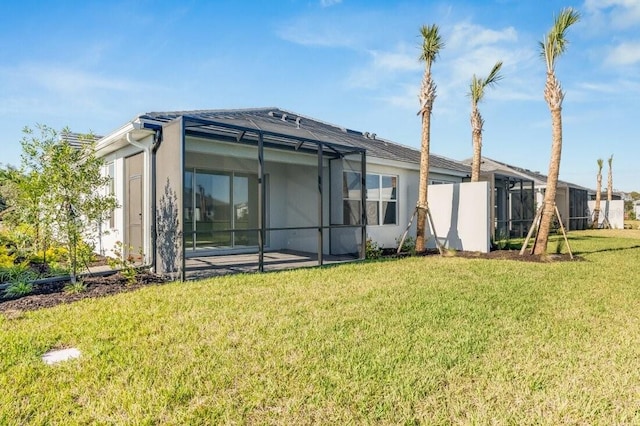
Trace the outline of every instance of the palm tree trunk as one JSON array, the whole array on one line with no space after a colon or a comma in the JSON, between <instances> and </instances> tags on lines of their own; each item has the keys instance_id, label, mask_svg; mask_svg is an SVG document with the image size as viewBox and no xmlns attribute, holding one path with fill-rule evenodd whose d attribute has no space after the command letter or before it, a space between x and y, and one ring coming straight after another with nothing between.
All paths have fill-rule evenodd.
<instances>
[{"instance_id":1,"label":"palm tree trunk","mask_svg":"<svg viewBox=\"0 0 640 426\"><path fill-rule=\"evenodd\" d=\"M478 182L480 177L481 161L482 137L482 119L478 109L474 106L471 116L472 135L473 147L472 169L471 182Z\"/></svg>"},{"instance_id":2,"label":"palm tree trunk","mask_svg":"<svg viewBox=\"0 0 640 426\"><path fill-rule=\"evenodd\" d=\"M562 122L561 107L556 107L551 110L552 126L552 143L550 163L544 199L544 205L540 227L538 231L534 245L534 254L539 255L546 254L548 239L553 218L555 215L555 202L561 158L562 144Z\"/></svg>"},{"instance_id":3,"label":"palm tree trunk","mask_svg":"<svg viewBox=\"0 0 640 426\"><path fill-rule=\"evenodd\" d=\"M610 204L612 200L612 188L613 184L612 179L612 168L611 161L609 161L608 179L607 196L607 200Z\"/></svg>"},{"instance_id":4,"label":"palm tree trunk","mask_svg":"<svg viewBox=\"0 0 640 426\"><path fill-rule=\"evenodd\" d=\"M422 114L421 156L420 161L419 190L417 208L416 241L416 251L420 253L425 251L426 247L426 239L425 237L426 229L428 190L429 157L430 149L430 126L431 108L427 107Z\"/></svg>"},{"instance_id":5,"label":"palm tree trunk","mask_svg":"<svg viewBox=\"0 0 640 426\"><path fill-rule=\"evenodd\" d=\"M601 172L598 172L597 179L596 197L594 209L594 213L592 227L593 229L598 228L599 222L599 217L601 202L601 193L602 177Z\"/></svg>"}]
</instances>

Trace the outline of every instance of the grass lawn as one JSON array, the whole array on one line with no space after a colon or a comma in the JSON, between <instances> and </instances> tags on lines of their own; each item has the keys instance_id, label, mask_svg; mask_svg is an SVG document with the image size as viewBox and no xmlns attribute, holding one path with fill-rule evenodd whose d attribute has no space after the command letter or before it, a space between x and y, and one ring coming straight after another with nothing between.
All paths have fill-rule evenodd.
<instances>
[{"instance_id":1,"label":"grass lawn","mask_svg":"<svg viewBox=\"0 0 640 426\"><path fill-rule=\"evenodd\" d=\"M596 230L570 233L572 248L585 261L544 263L428 256L275 273L230 276L195 282L175 283L8 317L0 316L0 424L214 424L221 423L264 424L414 424L474 423L479 424L640 424L640 230ZM51 367L39 359L50 348L77 347L83 356Z\"/></svg>"}]
</instances>

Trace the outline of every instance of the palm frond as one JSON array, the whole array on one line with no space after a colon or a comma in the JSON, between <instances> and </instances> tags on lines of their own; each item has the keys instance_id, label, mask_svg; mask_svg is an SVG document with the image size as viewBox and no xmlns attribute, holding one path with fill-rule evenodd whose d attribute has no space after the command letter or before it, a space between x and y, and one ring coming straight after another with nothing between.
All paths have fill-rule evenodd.
<instances>
[{"instance_id":1,"label":"palm frond","mask_svg":"<svg viewBox=\"0 0 640 426\"><path fill-rule=\"evenodd\" d=\"M439 27L435 24L430 25L423 25L420 29L420 34L422 37L422 48L420 58L421 61L425 61L427 64L427 68L431 69L431 65L434 63L439 52L445 45L439 33Z\"/></svg>"},{"instance_id":2,"label":"palm frond","mask_svg":"<svg viewBox=\"0 0 640 426\"><path fill-rule=\"evenodd\" d=\"M498 61L494 66L485 80L484 83L485 86L491 86L498 83L499 81L503 79L503 75L501 74L500 73L503 63L502 61Z\"/></svg>"},{"instance_id":3,"label":"palm frond","mask_svg":"<svg viewBox=\"0 0 640 426\"><path fill-rule=\"evenodd\" d=\"M602 170L604 162L603 159L599 158L598 160L597 158L597 163L599 171L600 172Z\"/></svg>"},{"instance_id":4,"label":"palm frond","mask_svg":"<svg viewBox=\"0 0 640 426\"><path fill-rule=\"evenodd\" d=\"M503 75L499 74L503 63L502 61L498 61L494 66L489 74L486 78L482 78L478 77L474 74L470 85L470 90L468 94L472 100L472 102L474 105L481 101L484 95L485 88L496 84L503 79Z\"/></svg>"},{"instance_id":5,"label":"palm frond","mask_svg":"<svg viewBox=\"0 0 640 426\"><path fill-rule=\"evenodd\" d=\"M611 168L613 159L613 153L608 159L607 161L608 163L609 168Z\"/></svg>"},{"instance_id":6,"label":"palm frond","mask_svg":"<svg viewBox=\"0 0 640 426\"><path fill-rule=\"evenodd\" d=\"M544 37L542 42L539 42L541 56L544 58L549 72L553 71L555 67L555 60L564 53L568 44L566 34L569 27L579 21L580 15L578 11L572 8L564 8L555 19L553 25L549 31Z\"/></svg>"}]
</instances>

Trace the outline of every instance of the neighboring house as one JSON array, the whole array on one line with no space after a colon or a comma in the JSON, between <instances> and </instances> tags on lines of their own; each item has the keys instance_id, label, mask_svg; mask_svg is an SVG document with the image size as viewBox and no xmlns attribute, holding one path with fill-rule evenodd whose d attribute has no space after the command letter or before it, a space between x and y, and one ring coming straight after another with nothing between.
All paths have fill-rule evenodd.
<instances>
[{"instance_id":1,"label":"neighboring house","mask_svg":"<svg viewBox=\"0 0 640 426\"><path fill-rule=\"evenodd\" d=\"M111 247L117 240L146 254L147 260L161 272L184 271L186 260L205 256L258 253L258 269L263 270L269 252L310 253L317 263L363 258L367 236L382 247L394 247L407 226L416 205L420 154L418 150L378 138L375 133L354 131L277 108L146 113L137 117L97 142L97 152L105 161L105 173L112 177L113 189L121 205L113 214L102 246ZM461 183L470 176L469 166L432 154L429 177L431 183ZM445 228L441 231L447 245L464 250L463 241L473 250L485 250L486 225L474 227L481 237L476 249L469 237L459 237L466 220L455 211L455 232ZM486 191L485 186L475 186L473 190L465 188L448 191L457 203L472 198L469 191ZM445 207L451 211L452 201L448 200Z\"/></svg>"},{"instance_id":2,"label":"neighboring house","mask_svg":"<svg viewBox=\"0 0 640 426\"><path fill-rule=\"evenodd\" d=\"M525 235L534 218L537 210L544 200L544 194L547 182L547 176L538 172L483 157L481 167L481 177L490 182L496 210L495 216L496 230L500 229L501 221L508 221L512 236L523 236L521 224L527 224ZM589 220L588 195L589 189L575 184L559 180L556 195L556 204L564 225L569 230L578 230L587 229ZM465 163L470 164L470 160L464 160ZM509 189L500 190L502 186ZM501 214L497 212L501 210L505 212ZM507 214L511 211L511 217ZM492 184L495 178L496 183Z\"/></svg>"},{"instance_id":3,"label":"neighboring house","mask_svg":"<svg viewBox=\"0 0 640 426\"><path fill-rule=\"evenodd\" d=\"M640 220L640 200L636 200L638 201L634 201L634 208L635 218L636 220Z\"/></svg>"}]
</instances>

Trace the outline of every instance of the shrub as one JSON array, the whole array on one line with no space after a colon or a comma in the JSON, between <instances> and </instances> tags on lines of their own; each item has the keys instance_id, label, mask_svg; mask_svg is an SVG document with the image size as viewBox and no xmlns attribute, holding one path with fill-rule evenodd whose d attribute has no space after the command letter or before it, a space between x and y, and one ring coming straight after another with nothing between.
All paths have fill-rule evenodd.
<instances>
[{"instance_id":1,"label":"shrub","mask_svg":"<svg viewBox=\"0 0 640 426\"><path fill-rule=\"evenodd\" d=\"M365 254L366 259L376 259L380 258L382 254L382 250L375 241L374 241L370 238L366 239Z\"/></svg>"},{"instance_id":2,"label":"shrub","mask_svg":"<svg viewBox=\"0 0 640 426\"><path fill-rule=\"evenodd\" d=\"M81 293L87 290L87 286L84 282L80 281L76 281L76 282L66 284L63 289L66 293L74 294Z\"/></svg>"},{"instance_id":3,"label":"shrub","mask_svg":"<svg viewBox=\"0 0 640 426\"><path fill-rule=\"evenodd\" d=\"M10 253L9 252L8 248L6 246L0 245L0 269L2 269L10 267L14 265L15 263L15 255Z\"/></svg>"},{"instance_id":4,"label":"shrub","mask_svg":"<svg viewBox=\"0 0 640 426\"><path fill-rule=\"evenodd\" d=\"M401 248L400 247L400 252L408 253L412 256L416 254L415 243L415 237L410 236L406 236ZM398 237L397 239L396 237L396 245L399 246L401 241L402 237Z\"/></svg>"},{"instance_id":5,"label":"shrub","mask_svg":"<svg viewBox=\"0 0 640 426\"><path fill-rule=\"evenodd\" d=\"M20 280L11 283L5 290L4 295L9 298L20 297L30 294L33 290L33 284L25 280Z\"/></svg>"},{"instance_id":6,"label":"shrub","mask_svg":"<svg viewBox=\"0 0 640 426\"><path fill-rule=\"evenodd\" d=\"M7 282L15 283L21 281L30 281L38 278L38 274L34 271L30 269L29 264L25 262L21 263L15 264L5 267L0 268L0 282Z\"/></svg>"},{"instance_id":7,"label":"shrub","mask_svg":"<svg viewBox=\"0 0 640 426\"><path fill-rule=\"evenodd\" d=\"M125 256L125 247L130 254L133 249L133 246L125 246L121 241L117 241L113 249L111 250L115 257L108 257L107 260L109 266L113 269L119 269L121 274L126 278L128 284L133 284L137 281L138 272L136 265L136 258L131 254ZM141 252L139 254L142 259L143 255Z\"/></svg>"},{"instance_id":8,"label":"shrub","mask_svg":"<svg viewBox=\"0 0 640 426\"><path fill-rule=\"evenodd\" d=\"M50 246L46 251L40 250L32 256L31 260L36 263L42 263L46 260L47 263L60 263L68 261L68 251L65 247L59 246Z\"/></svg>"}]
</instances>

